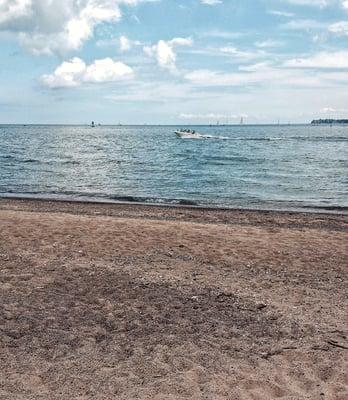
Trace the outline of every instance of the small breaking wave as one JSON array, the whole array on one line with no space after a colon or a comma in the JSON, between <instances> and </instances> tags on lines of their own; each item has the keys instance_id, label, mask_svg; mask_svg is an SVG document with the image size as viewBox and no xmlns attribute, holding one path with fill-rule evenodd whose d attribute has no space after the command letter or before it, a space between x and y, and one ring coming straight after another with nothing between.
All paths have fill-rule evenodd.
<instances>
[{"instance_id":1,"label":"small breaking wave","mask_svg":"<svg viewBox=\"0 0 348 400\"><path fill-rule=\"evenodd\" d=\"M186 199L173 199L153 197L131 196L132 195L125 196L121 195L117 196L118 195L114 195L112 196L108 196L106 197L113 201L122 202L140 203L159 204L172 204L192 206L196 206L199 204L197 201Z\"/></svg>"}]
</instances>

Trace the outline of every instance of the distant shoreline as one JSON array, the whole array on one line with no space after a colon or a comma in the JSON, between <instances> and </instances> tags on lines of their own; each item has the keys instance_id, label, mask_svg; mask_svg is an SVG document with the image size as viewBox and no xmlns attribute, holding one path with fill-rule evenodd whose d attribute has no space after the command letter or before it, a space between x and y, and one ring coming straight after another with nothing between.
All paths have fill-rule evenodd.
<instances>
[{"instance_id":1,"label":"distant shoreline","mask_svg":"<svg viewBox=\"0 0 348 400\"><path fill-rule=\"evenodd\" d=\"M318 120L313 120L311 123L311 125L333 125L331 124L338 125L348 125L348 119L320 119Z\"/></svg>"}]
</instances>

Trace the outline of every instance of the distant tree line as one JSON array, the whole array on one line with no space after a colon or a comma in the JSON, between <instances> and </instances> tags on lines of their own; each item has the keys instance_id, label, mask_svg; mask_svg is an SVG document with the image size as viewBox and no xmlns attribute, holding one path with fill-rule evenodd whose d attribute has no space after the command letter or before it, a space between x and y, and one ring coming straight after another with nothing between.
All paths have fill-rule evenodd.
<instances>
[{"instance_id":1,"label":"distant tree line","mask_svg":"<svg viewBox=\"0 0 348 400\"><path fill-rule=\"evenodd\" d=\"M316 124L314 125L321 124L348 124L348 119L317 119L319 120L314 120L310 123L312 124Z\"/></svg>"}]
</instances>

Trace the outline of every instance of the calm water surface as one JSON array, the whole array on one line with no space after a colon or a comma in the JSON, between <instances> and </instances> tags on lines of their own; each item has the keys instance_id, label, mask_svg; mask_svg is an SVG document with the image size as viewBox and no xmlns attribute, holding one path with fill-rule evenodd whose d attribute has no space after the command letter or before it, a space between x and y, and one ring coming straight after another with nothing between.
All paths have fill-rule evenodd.
<instances>
[{"instance_id":1,"label":"calm water surface","mask_svg":"<svg viewBox=\"0 0 348 400\"><path fill-rule=\"evenodd\" d=\"M319 208L328 209L348 207L347 184L348 126L241 126L193 127L202 134L225 137L229 140L194 140L177 138L174 133L175 127L161 126L104 126L93 128L86 126L38 126L0 125L0 195L28 195L38 197L74 198L183 203L250 208L295 209Z\"/></svg>"}]
</instances>

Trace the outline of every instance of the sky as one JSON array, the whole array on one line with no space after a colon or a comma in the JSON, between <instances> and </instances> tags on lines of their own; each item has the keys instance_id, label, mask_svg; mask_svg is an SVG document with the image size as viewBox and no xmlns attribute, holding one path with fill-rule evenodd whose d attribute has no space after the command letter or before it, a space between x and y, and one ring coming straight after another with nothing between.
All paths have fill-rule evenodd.
<instances>
[{"instance_id":1,"label":"sky","mask_svg":"<svg viewBox=\"0 0 348 400\"><path fill-rule=\"evenodd\" d=\"M242 116L245 123L308 122L316 118L348 118L348 0L0 0L0 123L59 123L84 124L93 121L103 124L190 124L239 123Z\"/></svg>"}]
</instances>

